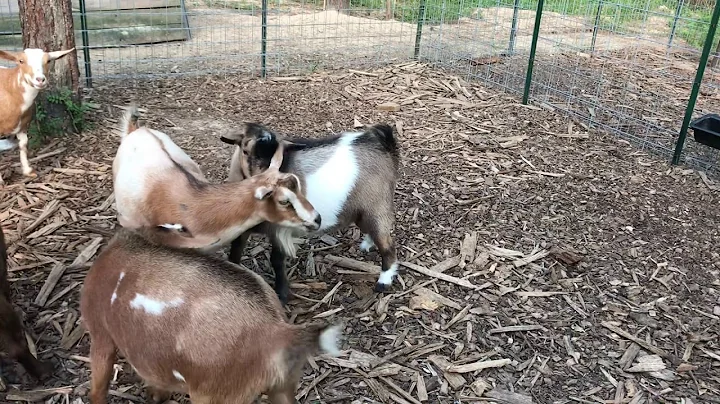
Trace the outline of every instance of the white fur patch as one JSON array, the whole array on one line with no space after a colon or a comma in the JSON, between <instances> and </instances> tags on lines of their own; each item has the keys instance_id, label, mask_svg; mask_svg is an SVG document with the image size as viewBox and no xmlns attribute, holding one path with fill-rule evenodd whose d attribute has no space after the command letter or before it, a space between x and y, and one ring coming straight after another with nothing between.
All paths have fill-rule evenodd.
<instances>
[{"instance_id":1,"label":"white fur patch","mask_svg":"<svg viewBox=\"0 0 720 404\"><path fill-rule=\"evenodd\" d=\"M368 252L372 249L375 245L373 241L369 236L369 235L365 234L363 240L360 245L359 247L361 251Z\"/></svg>"},{"instance_id":2,"label":"white fur patch","mask_svg":"<svg viewBox=\"0 0 720 404\"><path fill-rule=\"evenodd\" d=\"M350 193L354 187L359 175L359 169L356 157L351 143L363 132L350 132L344 134L338 142L333 156L329 159L316 171L306 177L306 197L322 217L321 230L335 226L338 221L338 217Z\"/></svg>"},{"instance_id":3,"label":"white fur patch","mask_svg":"<svg viewBox=\"0 0 720 404\"><path fill-rule=\"evenodd\" d=\"M296 232L291 226L291 223L286 224L280 223L280 225L277 229L275 233L275 237L277 242L279 246L286 256L293 258L296 256L297 246L294 241L294 236Z\"/></svg>"},{"instance_id":4,"label":"white fur patch","mask_svg":"<svg viewBox=\"0 0 720 404\"><path fill-rule=\"evenodd\" d=\"M115 303L114 302L117 298L117 291L123 278L124 278L125 274L124 272L121 272L118 279L116 286L111 297L111 304Z\"/></svg>"},{"instance_id":5,"label":"white fur patch","mask_svg":"<svg viewBox=\"0 0 720 404\"><path fill-rule=\"evenodd\" d=\"M17 142L13 141L9 139L0 139L0 151L4 151L11 150L15 149L18 145Z\"/></svg>"},{"instance_id":6,"label":"white fur patch","mask_svg":"<svg viewBox=\"0 0 720 404\"><path fill-rule=\"evenodd\" d=\"M387 286L391 284L395 275L397 274L398 270L398 264L394 263L388 270L384 271L381 272L378 282L382 284Z\"/></svg>"},{"instance_id":7,"label":"white fur patch","mask_svg":"<svg viewBox=\"0 0 720 404\"><path fill-rule=\"evenodd\" d=\"M182 374L176 370L173 370L172 372L175 378L179 381L184 382L182 383L186 382L186 381Z\"/></svg>"},{"instance_id":8,"label":"white fur patch","mask_svg":"<svg viewBox=\"0 0 720 404\"><path fill-rule=\"evenodd\" d=\"M340 354L339 345L338 341L341 335L342 330L340 326L336 325L330 327L326 329L320 334L319 341L319 345L322 351L332 356L337 356Z\"/></svg>"},{"instance_id":9,"label":"white fur patch","mask_svg":"<svg viewBox=\"0 0 720 404\"><path fill-rule=\"evenodd\" d=\"M309 211L303 206L296 194L291 191L287 189L281 188L281 192L283 192L283 196L287 198L292 205L296 213L300 219L308 223L313 223L316 217L317 213Z\"/></svg>"},{"instance_id":10,"label":"white fur patch","mask_svg":"<svg viewBox=\"0 0 720 404\"><path fill-rule=\"evenodd\" d=\"M136 294L135 298L130 303L131 308L142 309L149 314L157 315L161 315L165 309L179 306L185 301L181 298L176 298L166 302L153 299L141 294Z\"/></svg>"}]
</instances>

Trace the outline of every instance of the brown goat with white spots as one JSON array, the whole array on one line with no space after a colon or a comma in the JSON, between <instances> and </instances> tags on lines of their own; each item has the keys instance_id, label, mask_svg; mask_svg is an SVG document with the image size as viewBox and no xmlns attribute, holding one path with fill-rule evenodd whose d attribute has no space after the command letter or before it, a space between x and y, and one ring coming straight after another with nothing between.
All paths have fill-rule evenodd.
<instances>
[{"instance_id":1,"label":"brown goat with white spots","mask_svg":"<svg viewBox=\"0 0 720 404\"><path fill-rule=\"evenodd\" d=\"M0 67L0 137L5 136L17 137L17 141L10 139L0 139L0 151L13 149L19 145L22 170L24 175L32 177L36 176L35 172L29 164L27 155L28 135L27 131L32 118L33 110L33 104L39 92L48 86L47 76L48 63L71 53L73 49L51 52L45 52L40 49L26 49L22 52L17 53L0 50L0 58L16 63L16 67L10 68ZM0 185L4 181L0 175Z\"/></svg>"},{"instance_id":2,"label":"brown goat with white spots","mask_svg":"<svg viewBox=\"0 0 720 404\"><path fill-rule=\"evenodd\" d=\"M0 228L0 352L5 353L10 357L18 361L25 369L29 373L34 377L41 380L48 376L52 369L52 365L49 363L42 362L33 356L28 347L24 334L24 329L20 320L11 303L10 288L7 278L7 249L2 228Z\"/></svg>"},{"instance_id":3,"label":"brown goat with white spots","mask_svg":"<svg viewBox=\"0 0 720 404\"><path fill-rule=\"evenodd\" d=\"M221 137L222 142L237 145L232 158L228 177L229 181L240 181L263 172L269 167L272 156L284 147L284 156L280 171L297 175L308 200L323 217L323 222L318 230L311 232L315 235L341 229L355 223L365 235L360 247L365 252L376 246L382 258L382 271L374 289L380 293L390 286L398 270L395 243L391 233L395 223L394 192L398 175L399 151L396 139L390 126L381 124L371 126L362 131L342 133L338 135L318 139L300 138L283 139L261 124L246 123L243 130L229 133ZM263 223L246 232L232 242L229 259L238 264L246 243L251 233L263 233L269 236L271 244L271 261L275 274L275 288L282 302L286 302L289 292L284 263L286 256L294 256L296 252L293 236L307 232L269 223Z\"/></svg>"},{"instance_id":4,"label":"brown goat with white spots","mask_svg":"<svg viewBox=\"0 0 720 404\"><path fill-rule=\"evenodd\" d=\"M164 133L137 124L137 108L131 107L126 111L121 124L121 142L113 163L113 183L119 222L121 226L132 229L148 228L159 234L165 244L175 247L197 248L205 252L217 251L248 229L265 221L293 228L314 230L320 227L321 218L303 194L297 176L279 172L283 155L280 149L273 158L270 169L239 184L212 184L207 181L198 165Z\"/></svg>"},{"instance_id":5,"label":"brown goat with white spots","mask_svg":"<svg viewBox=\"0 0 720 404\"><path fill-rule=\"evenodd\" d=\"M117 351L127 360L148 386L148 396L159 402L167 399L172 392L188 393L193 404L247 404L266 392L272 404L291 404L308 355L321 351L333 355L338 355L339 326L321 325L295 325L287 322L283 309L274 292L260 276L225 260L189 249L177 249L161 245L154 238L155 233L144 230L136 231L120 228L89 270L82 289L80 307L82 318L91 338L90 358L91 362L91 404L105 404Z\"/></svg>"}]
</instances>

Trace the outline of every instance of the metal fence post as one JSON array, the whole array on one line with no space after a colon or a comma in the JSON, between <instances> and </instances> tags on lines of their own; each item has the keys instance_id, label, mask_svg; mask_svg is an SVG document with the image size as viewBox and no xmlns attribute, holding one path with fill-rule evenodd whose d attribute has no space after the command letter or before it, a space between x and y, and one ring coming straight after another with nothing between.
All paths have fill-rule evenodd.
<instances>
[{"instance_id":1,"label":"metal fence post","mask_svg":"<svg viewBox=\"0 0 720 404\"><path fill-rule=\"evenodd\" d=\"M423 26L425 18L426 8L426 0L420 0L418 12L418 19L416 35L415 42L414 55L414 59L417 60L419 56L420 52L420 48L422 35Z\"/></svg>"},{"instance_id":2,"label":"metal fence post","mask_svg":"<svg viewBox=\"0 0 720 404\"><path fill-rule=\"evenodd\" d=\"M510 37L508 48L508 54L511 55L514 53L515 46L517 33L518 29L517 24L518 26L518 17L520 4L520 0L514 0L512 24L511 28Z\"/></svg>"},{"instance_id":3,"label":"metal fence post","mask_svg":"<svg viewBox=\"0 0 720 404\"><path fill-rule=\"evenodd\" d=\"M526 105L528 104L530 90L537 44L541 22L541 20L544 4L544 0L539 0L536 12L533 35L532 40L524 88L524 91L522 103Z\"/></svg>"},{"instance_id":4,"label":"metal fence post","mask_svg":"<svg viewBox=\"0 0 720 404\"><path fill-rule=\"evenodd\" d=\"M686 109L684 118L675 149L672 161L673 166L679 164L687 133L694 109L707 62L714 39L720 14L720 1L716 1L713 13L698 67L691 92Z\"/></svg>"},{"instance_id":5,"label":"metal fence post","mask_svg":"<svg viewBox=\"0 0 720 404\"><path fill-rule=\"evenodd\" d=\"M91 62L90 58L89 45L88 30L86 16L86 7L85 0L79 0L80 13L81 31L81 35L83 47L84 66L86 87L91 89L92 85Z\"/></svg>"},{"instance_id":6,"label":"metal fence post","mask_svg":"<svg viewBox=\"0 0 720 404\"><path fill-rule=\"evenodd\" d=\"M669 37L668 48L672 46L672 43L675 35L677 24L681 14L682 8L684 4L684 0L679 0L676 9L671 29L671 32Z\"/></svg>"},{"instance_id":7,"label":"metal fence post","mask_svg":"<svg viewBox=\"0 0 720 404\"><path fill-rule=\"evenodd\" d=\"M597 35L599 30L601 13L602 13L602 8L604 1L605 0L599 0L593 29L591 44L591 52L595 51Z\"/></svg>"},{"instance_id":8,"label":"metal fence post","mask_svg":"<svg viewBox=\"0 0 720 404\"><path fill-rule=\"evenodd\" d=\"M261 77L266 79L266 69L267 47L267 20L268 4L268 0L262 0L261 5Z\"/></svg>"}]
</instances>

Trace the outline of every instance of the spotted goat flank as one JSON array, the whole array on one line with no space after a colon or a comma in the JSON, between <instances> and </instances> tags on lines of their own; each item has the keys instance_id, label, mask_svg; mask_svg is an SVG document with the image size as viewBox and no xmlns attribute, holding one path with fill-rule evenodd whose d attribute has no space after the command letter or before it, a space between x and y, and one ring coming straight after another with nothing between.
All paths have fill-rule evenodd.
<instances>
[{"instance_id":1,"label":"spotted goat flank","mask_svg":"<svg viewBox=\"0 0 720 404\"><path fill-rule=\"evenodd\" d=\"M81 291L80 308L83 321L90 335L91 388L90 404L105 404L117 351L127 360L149 387L147 395L158 402L166 401L172 392L187 393L193 403L227 403L248 404L265 392L273 404L294 404L294 396L308 356L319 352L332 355L338 355L341 326L324 323L300 325L288 323L283 309L273 290L256 274L230 262L192 249L178 249L163 245L156 232L147 229L133 230L120 228L95 260L86 277Z\"/></svg>"}]
</instances>

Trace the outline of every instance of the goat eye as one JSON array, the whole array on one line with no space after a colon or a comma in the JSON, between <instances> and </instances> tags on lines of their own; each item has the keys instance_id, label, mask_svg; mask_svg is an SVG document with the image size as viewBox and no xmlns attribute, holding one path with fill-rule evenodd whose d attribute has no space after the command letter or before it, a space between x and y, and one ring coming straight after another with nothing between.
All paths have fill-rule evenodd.
<instances>
[{"instance_id":1,"label":"goat eye","mask_svg":"<svg viewBox=\"0 0 720 404\"><path fill-rule=\"evenodd\" d=\"M280 203L280 205L284 206L288 206L290 204L289 200L282 200L278 202Z\"/></svg>"},{"instance_id":2,"label":"goat eye","mask_svg":"<svg viewBox=\"0 0 720 404\"><path fill-rule=\"evenodd\" d=\"M19 59L21 60L18 60L19 65L20 64L24 64L24 60L23 59Z\"/></svg>"}]
</instances>

